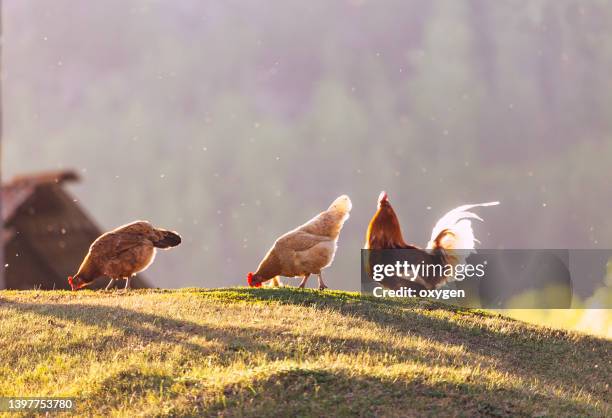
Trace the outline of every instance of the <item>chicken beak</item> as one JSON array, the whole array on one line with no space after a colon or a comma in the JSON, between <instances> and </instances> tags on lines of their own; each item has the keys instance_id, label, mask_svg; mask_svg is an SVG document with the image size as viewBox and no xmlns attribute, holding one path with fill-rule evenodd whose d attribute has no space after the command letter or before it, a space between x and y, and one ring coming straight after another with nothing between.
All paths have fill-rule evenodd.
<instances>
[{"instance_id":1,"label":"chicken beak","mask_svg":"<svg viewBox=\"0 0 612 418\"><path fill-rule=\"evenodd\" d=\"M89 284L85 282L81 279L78 279L79 281L77 285L75 278L71 276L71 277L68 278L68 281L71 287L72 292L73 291L76 291L88 285Z\"/></svg>"}]
</instances>

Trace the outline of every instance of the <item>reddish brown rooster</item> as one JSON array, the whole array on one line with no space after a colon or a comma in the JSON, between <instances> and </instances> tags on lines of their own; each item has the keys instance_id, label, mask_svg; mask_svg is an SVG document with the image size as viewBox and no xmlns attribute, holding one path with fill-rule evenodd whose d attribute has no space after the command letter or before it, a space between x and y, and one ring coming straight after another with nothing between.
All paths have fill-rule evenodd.
<instances>
[{"instance_id":1,"label":"reddish brown rooster","mask_svg":"<svg viewBox=\"0 0 612 418\"><path fill-rule=\"evenodd\" d=\"M452 210L442 217L435 225L429 242L425 250L405 242L397 215L390 203L386 192L382 192L379 197L378 208L369 225L366 236L365 249L375 250L392 249L411 249L416 251L410 252L411 263L423 262L429 264L455 265L461 262L474 251L476 241L471 224L471 219L483 220L477 215L468 211L473 208L498 205L500 202L494 202L464 205ZM432 289L441 287L453 277L437 276L439 277L418 277L411 280L395 277L386 278L380 282L385 287L395 289L402 287L410 287L420 289Z\"/></svg>"}]
</instances>

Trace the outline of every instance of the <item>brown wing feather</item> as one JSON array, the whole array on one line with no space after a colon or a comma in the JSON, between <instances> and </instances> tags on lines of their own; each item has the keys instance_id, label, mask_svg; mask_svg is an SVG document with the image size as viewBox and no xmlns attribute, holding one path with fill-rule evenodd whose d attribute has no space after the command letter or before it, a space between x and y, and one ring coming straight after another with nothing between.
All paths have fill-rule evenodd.
<instances>
[{"instance_id":1,"label":"brown wing feather","mask_svg":"<svg viewBox=\"0 0 612 418\"><path fill-rule=\"evenodd\" d=\"M136 234L124 233L110 233L102 236L92 244L91 251L91 255L102 261L116 257L125 252L136 247L144 245L152 245L151 241L146 238Z\"/></svg>"}]
</instances>

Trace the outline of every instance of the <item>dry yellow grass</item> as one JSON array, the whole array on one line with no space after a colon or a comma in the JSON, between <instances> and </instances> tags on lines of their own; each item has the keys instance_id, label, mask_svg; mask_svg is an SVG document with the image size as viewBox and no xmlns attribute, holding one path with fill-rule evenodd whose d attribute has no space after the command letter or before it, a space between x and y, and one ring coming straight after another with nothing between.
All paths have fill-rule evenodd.
<instances>
[{"instance_id":1,"label":"dry yellow grass","mask_svg":"<svg viewBox=\"0 0 612 418\"><path fill-rule=\"evenodd\" d=\"M87 416L426 416L605 416L610 413L611 341L585 335L535 326L478 311L458 310L427 302L380 301L345 292L319 292L290 289L232 289L210 290L103 292L0 292L0 396L77 396L79 414Z\"/></svg>"}]
</instances>

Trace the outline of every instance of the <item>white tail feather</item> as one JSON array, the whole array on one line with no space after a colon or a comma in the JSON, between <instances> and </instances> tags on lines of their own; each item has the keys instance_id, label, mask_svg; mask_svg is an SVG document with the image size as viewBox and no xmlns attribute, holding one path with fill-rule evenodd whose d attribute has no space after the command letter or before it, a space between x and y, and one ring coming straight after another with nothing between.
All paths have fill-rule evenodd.
<instances>
[{"instance_id":1,"label":"white tail feather","mask_svg":"<svg viewBox=\"0 0 612 418\"><path fill-rule=\"evenodd\" d=\"M475 238L471 223L472 218L483 222L482 218L469 210L476 207L483 207L499 205L499 201L485 203L464 205L450 211L439 220L434 227L427 248L432 249L436 247L441 247L445 249L458 249L473 250L475 247L475 243L480 242ZM448 231L448 234L440 235L443 231Z\"/></svg>"}]
</instances>

